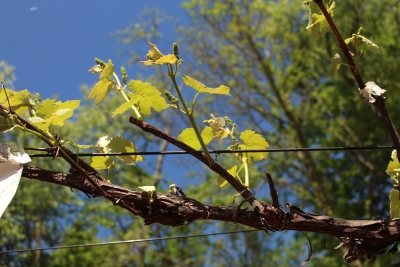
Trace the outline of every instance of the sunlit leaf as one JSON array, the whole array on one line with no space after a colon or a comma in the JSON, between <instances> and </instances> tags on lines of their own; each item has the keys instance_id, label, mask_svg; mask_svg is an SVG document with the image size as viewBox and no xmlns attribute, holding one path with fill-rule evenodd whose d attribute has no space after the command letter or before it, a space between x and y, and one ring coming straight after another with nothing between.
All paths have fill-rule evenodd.
<instances>
[{"instance_id":1,"label":"sunlit leaf","mask_svg":"<svg viewBox=\"0 0 400 267\"><path fill-rule=\"evenodd\" d=\"M223 139L227 137L228 137L231 132L226 126L226 122L225 118L221 117L215 117L212 113L211 115L211 119L209 120L203 121L211 127L213 134L213 138L218 139Z\"/></svg>"},{"instance_id":2,"label":"sunlit leaf","mask_svg":"<svg viewBox=\"0 0 400 267\"><path fill-rule=\"evenodd\" d=\"M361 37L362 43L363 41L366 45L368 49L369 49L375 54L379 52L379 47L377 45L367 38L361 35L357 35L360 39Z\"/></svg>"},{"instance_id":3,"label":"sunlit leaf","mask_svg":"<svg viewBox=\"0 0 400 267\"><path fill-rule=\"evenodd\" d=\"M325 17L318 6L314 1L310 1L309 4L309 23L307 27L306 27L308 35L312 41L316 40L319 36L328 32L330 28L330 27ZM332 2L330 6L328 8L327 6L327 11L332 18L334 15L335 2Z\"/></svg>"},{"instance_id":4,"label":"sunlit leaf","mask_svg":"<svg viewBox=\"0 0 400 267\"><path fill-rule=\"evenodd\" d=\"M113 162L111 158L107 156L95 156L97 157L92 157L91 160L90 166L91 166L95 169L107 169L112 163Z\"/></svg>"},{"instance_id":5,"label":"sunlit leaf","mask_svg":"<svg viewBox=\"0 0 400 267\"><path fill-rule=\"evenodd\" d=\"M188 145L193 148L193 149L198 150L202 147L197 137L194 129L192 128L187 128L178 136L178 140ZM206 145L210 143L212 141L213 135L211 127L205 127L202 133L201 134L203 140L205 144Z\"/></svg>"},{"instance_id":6,"label":"sunlit leaf","mask_svg":"<svg viewBox=\"0 0 400 267\"><path fill-rule=\"evenodd\" d=\"M396 189L392 189L390 192L390 216L392 219L395 218L400 218L400 195L398 190Z\"/></svg>"},{"instance_id":7,"label":"sunlit leaf","mask_svg":"<svg viewBox=\"0 0 400 267\"><path fill-rule=\"evenodd\" d=\"M399 180L400 176L400 164L396 156L390 161L387 167L386 173L391 177L396 184L399 184L400 182Z\"/></svg>"},{"instance_id":8,"label":"sunlit leaf","mask_svg":"<svg viewBox=\"0 0 400 267\"><path fill-rule=\"evenodd\" d=\"M37 105L36 113L37 117L31 117L29 120L42 130L47 131L50 125L57 125L61 126L64 125L65 120L72 117L74 110L80 105L80 100L75 100L67 101L63 103L61 101L55 102L57 101L51 99L47 99Z\"/></svg>"},{"instance_id":9,"label":"sunlit leaf","mask_svg":"<svg viewBox=\"0 0 400 267\"><path fill-rule=\"evenodd\" d=\"M237 167L235 164L234 166L228 169L226 169L228 173L232 175L234 177L236 177L237 171ZM220 187L221 188L227 184L228 183L223 177L219 176L217 179L217 181Z\"/></svg>"},{"instance_id":10,"label":"sunlit leaf","mask_svg":"<svg viewBox=\"0 0 400 267\"><path fill-rule=\"evenodd\" d=\"M240 136L240 138L243 142L244 144L239 145L240 149L243 150L263 150L268 148L269 146L268 142L260 135L251 130L247 130L243 132L242 132ZM259 161L263 159L267 159L268 157L268 152L253 153L249 152L250 153L245 153L246 157L249 159L249 163L251 163L251 158L255 161Z\"/></svg>"},{"instance_id":11,"label":"sunlit leaf","mask_svg":"<svg viewBox=\"0 0 400 267\"><path fill-rule=\"evenodd\" d=\"M331 66L334 71L334 80L336 80L337 79L338 71L341 65L342 61L339 54L334 54L336 55L332 58L331 65Z\"/></svg>"},{"instance_id":12,"label":"sunlit leaf","mask_svg":"<svg viewBox=\"0 0 400 267\"><path fill-rule=\"evenodd\" d=\"M108 146L111 150L111 152L117 152L128 153L137 152L137 150L134 144L129 140L119 136L115 136L117 137L112 138ZM125 156L117 156L117 158L127 164L131 165L139 161L143 161L145 159L140 155L127 155Z\"/></svg>"},{"instance_id":13,"label":"sunlit leaf","mask_svg":"<svg viewBox=\"0 0 400 267\"><path fill-rule=\"evenodd\" d=\"M110 78L114 71L114 65L113 65L111 60L109 60L104 69L101 73L99 78L99 82L97 83L96 84L90 93L88 97L89 99L94 98L95 98L95 104L97 104L105 98L110 91L115 85L114 81L110 80Z\"/></svg>"},{"instance_id":14,"label":"sunlit leaf","mask_svg":"<svg viewBox=\"0 0 400 267\"><path fill-rule=\"evenodd\" d=\"M136 80L131 80L129 83L129 88L134 92L128 94L130 101L123 104L118 107L112 114L112 116L123 113L129 109L133 105L138 106L141 114L147 116L151 115L151 108L156 111L159 112L169 107L165 99L162 95L160 91L159 91L153 86L149 83Z\"/></svg>"},{"instance_id":15,"label":"sunlit leaf","mask_svg":"<svg viewBox=\"0 0 400 267\"><path fill-rule=\"evenodd\" d=\"M61 102L57 102L55 103L52 116L47 119L46 118L46 123L60 126L64 125L65 120L71 117L72 117L74 110L79 106L80 102L80 100L70 100L72 101L67 101L63 103Z\"/></svg>"},{"instance_id":16,"label":"sunlit leaf","mask_svg":"<svg viewBox=\"0 0 400 267\"><path fill-rule=\"evenodd\" d=\"M155 60L140 61L146 65L156 65L171 64L175 64L177 61L178 60L175 55L171 54L169 54L167 55L162 57L154 61Z\"/></svg>"},{"instance_id":17,"label":"sunlit leaf","mask_svg":"<svg viewBox=\"0 0 400 267\"><path fill-rule=\"evenodd\" d=\"M147 55L146 54L147 58L148 58L155 61L156 60L157 60L164 56L159 50L156 45L149 42L148 41L150 48L150 49Z\"/></svg>"},{"instance_id":18,"label":"sunlit leaf","mask_svg":"<svg viewBox=\"0 0 400 267\"><path fill-rule=\"evenodd\" d=\"M27 90L26 89L21 91L16 92L8 89L6 89L9 102L11 106L11 109L18 114L22 114L26 112L29 106L29 103L32 97L32 94ZM4 90L1 90L0 97L0 102L6 106L8 107L8 102Z\"/></svg>"},{"instance_id":19,"label":"sunlit leaf","mask_svg":"<svg viewBox=\"0 0 400 267\"><path fill-rule=\"evenodd\" d=\"M217 88L211 88L207 87L202 83L188 76L183 74L183 82L187 85L191 87L200 93L220 94L226 95L230 95L230 88L226 86L222 85Z\"/></svg>"}]
</instances>

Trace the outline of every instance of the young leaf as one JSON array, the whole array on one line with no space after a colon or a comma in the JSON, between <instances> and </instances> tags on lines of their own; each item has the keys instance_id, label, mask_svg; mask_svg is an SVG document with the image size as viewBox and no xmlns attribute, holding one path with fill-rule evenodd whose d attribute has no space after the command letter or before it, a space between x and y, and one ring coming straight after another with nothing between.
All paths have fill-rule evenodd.
<instances>
[{"instance_id":1,"label":"young leaf","mask_svg":"<svg viewBox=\"0 0 400 267\"><path fill-rule=\"evenodd\" d=\"M57 125L61 126L64 125L64 121L69 118L73 115L73 111L79 106L81 100L73 100L63 103L59 101L57 102L54 100L46 99L37 106L36 113L37 117L30 118L30 121L36 125L39 128L44 131L48 131L48 127L51 125Z\"/></svg>"},{"instance_id":2,"label":"young leaf","mask_svg":"<svg viewBox=\"0 0 400 267\"><path fill-rule=\"evenodd\" d=\"M72 101L67 101L63 103L61 102L56 102L54 106L53 114L50 118L46 119L46 123L60 126L64 125L64 121L69 118L72 117L74 110L79 106L80 102L80 100L70 100Z\"/></svg>"},{"instance_id":3,"label":"young leaf","mask_svg":"<svg viewBox=\"0 0 400 267\"><path fill-rule=\"evenodd\" d=\"M390 192L390 216L392 219L396 218L400 218L400 195L398 190L396 189L392 189Z\"/></svg>"},{"instance_id":4,"label":"young leaf","mask_svg":"<svg viewBox=\"0 0 400 267\"><path fill-rule=\"evenodd\" d=\"M92 157L91 160L90 166L91 166L95 169L107 169L112 163L113 162L111 158L107 156L95 156L97 157Z\"/></svg>"},{"instance_id":5,"label":"young leaf","mask_svg":"<svg viewBox=\"0 0 400 267\"><path fill-rule=\"evenodd\" d=\"M386 173L389 175L396 184L399 184L400 172L400 164L397 158L397 155L396 157L392 157L392 159L389 163L387 167Z\"/></svg>"},{"instance_id":6,"label":"young leaf","mask_svg":"<svg viewBox=\"0 0 400 267\"><path fill-rule=\"evenodd\" d=\"M165 99L157 89L149 83L136 80L131 80L129 83L129 88L135 93L130 93L128 94L130 101L123 104L118 107L112 114L112 116L123 113L127 110L133 105L138 105L141 114L147 116L151 115L151 108L158 112L159 112L169 107Z\"/></svg>"},{"instance_id":7,"label":"young leaf","mask_svg":"<svg viewBox=\"0 0 400 267\"><path fill-rule=\"evenodd\" d=\"M225 118L221 117L216 117L212 114L211 113L211 118L212 119L203 121L206 124L210 127L211 127L213 134L213 138L218 139L223 139L229 136L230 133L231 135L231 130L229 130L226 126L226 122Z\"/></svg>"},{"instance_id":8,"label":"young leaf","mask_svg":"<svg viewBox=\"0 0 400 267\"><path fill-rule=\"evenodd\" d=\"M121 152L126 153L133 152L137 152L135 145L130 141L129 140L119 136L116 137L111 139L111 140L108 146L112 151L113 152ZM127 164L131 165L138 161L142 161L145 159L140 155L128 155L126 156L117 156L117 158Z\"/></svg>"},{"instance_id":9,"label":"young leaf","mask_svg":"<svg viewBox=\"0 0 400 267\"><path fill-rule=\"evenodd\" d=\"M183 74L183 82L187 85L191 87L200 93L204 93L217 94L229 95L230 97L230 88L226 86L222 85L217 88L211 88L207 87L202 83L188 76Z\"/></svg>"},{"instance_id":10,"label":"young leaf","mask_svg":"<svg viewBox=\"0 0 400 267\"><path fill-rule=\"evenodd\" d=\"M309 4L309 23L307 27L306 28L309 36L312 41L316 40L320 35L320 34L324 34L328 32L330 28L330 27L325 17L320 10L318 6L314 1L310 1ZM333 10L335 6L335 2L332 1L331 5L326 9L332 18L334 16L334 12Z\"/></svg>"},{"instance_id":11,"label":"young leaf","mask_svg":"<svg viewBox=\"0 0 400 267\"><path fill-rule=\"evenodd\" d=\"M232 175L234 177L236 177L237 171L237 167L235 164L234 166L228 169L226 169L228 173ZM227 184L228 183L223 177L219 176L217 179L217 181L220 187L221 188Z\"/></svg>"},{"instance_id":12,"label":"young leaf","mask_svg":"<svg viewBox=\"0 0 400 267\"><path fill-rule=\"evenodd\" d=\"M267 149L269 146L268 142L260 135L251 130L247 130L243 132L242 132L240 136L240 138L243 142L244 144L239 145L240 149L245 150L256 150ZM261 153L246 153L246 154L250 164L251 163L251 159L252 157L254 161L259 161L263 159L267 159L268 157L268 152L263 152Z\"/></svg>"},{"instance_id":13,"label":"young leaf","mask_svg":"<svg viewBox=\"0 0 400 267\"><path fill-rule=\"evenodd\" d=\"M110 78L114 71L114 65L113 65L111 60L110 59L101 73L99 79L99 81L94 87L90 93L88 97L89 99L91 98L95 98L95 104L97 104L105 98L106 96L115 85L114 81L110 80Z\"/></svg>"},{"instance_id":14,"label":"young leaf","mask_svg":"<svg viewBox=\"0 0 400 267\"><path fill-rule=\"evenodd\" d=\"M140 61L146 65L156 65L175 64L177 61L178 60L176 56L172 54L168 54L168 55L162 57L154 61L155 60Z\"/></svg>"},{"instance_id":15,"label":"young leaf","mask_svg":"<svg viewBox=\"0 0 400 267\"><path fill-rule=\"evenodd\" d=\"M5 89L7 92L7 96L8 96L11 107L12 110L18 114L22 114L26 112L29 106L29 102L32 98L32 94L27 90L26 89L21 91L15 92L11 90L7 89ZM0 95L0 102L4 104L8 107L8 102L4 91Z\"/></svg>"},{"instance_id":16,"label":"young leaf","mask_svg":"<svg viewBox=\"0 0 400 267\"><path fill-rule=\"evenodd\" d=\"M334 54L336 55L332 58L331 65L331 66L334 71L334 80L336 80L337 79L338 71L341 65L342 61L339 54Z\"/></svg>"},{"instance_id":17,"label":"young leaf","mask_svg":"<svg viewBox=\"0 0 400 267\"><path fill-rule=\"evenodd\" d=\"M149 42L148 41L150 48L150 49L147 55L145 56L149 59L154 61L159 59L164 56L159 50L156 45Z\"/></svg>"},{"instance_id":18,"label":"young leaf","mask_svg":"<svg viewBox=\"0 0 400 267\"><path fill-rule=\"evenodd\" d=\"M360 39L361 37L362 43L363 41L366 45L368 49L369 49L375 54L379 52L379 47L374 43L372 41L361 35L357 35Z\"/></svg>"},{"instance_id":19,"label":"young leaf","mask_svg":"<svg viewBox=\"0 0 400 267\"><path fill-rule=\"evenodd\" d=\"M178 140L188 145L193 148L193 149L198 150L202 147L199 141L193 128L187 128L178 136ZM206 145L210 143L212 141L213 135L211 127L205 127L202 133L201 134L203 140Z\"/></svg>"}]
</instances>

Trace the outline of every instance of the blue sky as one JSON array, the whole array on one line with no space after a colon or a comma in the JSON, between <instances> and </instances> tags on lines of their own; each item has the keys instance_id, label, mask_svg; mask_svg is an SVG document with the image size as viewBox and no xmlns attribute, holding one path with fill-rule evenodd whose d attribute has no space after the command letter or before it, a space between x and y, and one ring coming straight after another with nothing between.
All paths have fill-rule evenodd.
<instances>
[{"instance_id":1,"label":"blue sky","mask_svg":"<svg viewBox=\"0 0 400 267\"><path fill-rule=\"evenodd\" d=\"M94 58L111 59L118 68L128 59L118 57L116 38L112 38L110 34L123 29L130 24L138 22L140 13L147 7L156 7L168 14L181 18L185 17L185 13L180 7L181 1L170 1L154 0L140 1L134 0L128 1L116 0L118 1L90 0L81 1L73 0L43 0L39 1L25 0L9 0L0 2L1 18L1 26L0 59L16 67L15 72L17 79L14 83L15 90L27 89L34 93L40 93L43 99L58 95L60 100L75 99L81 99L80 84L87 84L91 85L98 80L97 76L86 71L94 64ZM134 74L140 70L137 64L128 69L128 73ZM172 29L165 28L165 36L169 36L173 42ZM146 54L148 48L143 45L138 47L140 53Z\"/></svg>"}]
</instances>

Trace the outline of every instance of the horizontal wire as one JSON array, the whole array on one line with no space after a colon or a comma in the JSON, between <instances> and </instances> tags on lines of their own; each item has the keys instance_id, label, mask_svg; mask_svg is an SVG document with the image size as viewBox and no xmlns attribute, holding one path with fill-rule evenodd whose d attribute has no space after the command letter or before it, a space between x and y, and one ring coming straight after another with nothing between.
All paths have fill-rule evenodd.
<instances>
[{"instance_id":1,"label":"horizontal wire","mask_svg":"<svg viewBox=\"0 0 400 267\"><path fill-rule=\"evenodd\" d=\"M400 146L353 146L351 147L337 147L315 148L288 148L266 149L240 150L210 150L209 153L212 154L219 154L242 153L254 153L277 152L293 152L308 151L312 152L317 151L344 151L367 150L376 150L399 149ZM152 152L128 152L106 153L89 153L69 154L72 156L80 156L78 157L91 156L93 157L98 156L117 156L140 155L172 155L195 154L202 154L202 151L195 151L191 152L183 151L156 151ZM30 157L54 157L54 154L29 154ZM39 149L25 148L25 150L47 150L45 149Z\"/></svg>"},{"instance_id":2,"label":"horizontal wire","mask_svg":"<svg viewBox=\"0 0 400 267\"><path fill-rule=\"evenodd\" d=\"M252 232L259 231L263 230L243 230L239 231L224 232L205 234L191 235L179 236L169 237L153 238L141 239L131 240L119 241L115 241L96 243L82 244L72 245L58 246L42 248L22 249L16 250L0 251L0 254L16 253L25 252L39 251L48 250L53 250L70 248L87 247L122 244L133 243L148 242L168 240L189 238L200 237L212 236L221 235Z\"/></svg>"}]
</instances>

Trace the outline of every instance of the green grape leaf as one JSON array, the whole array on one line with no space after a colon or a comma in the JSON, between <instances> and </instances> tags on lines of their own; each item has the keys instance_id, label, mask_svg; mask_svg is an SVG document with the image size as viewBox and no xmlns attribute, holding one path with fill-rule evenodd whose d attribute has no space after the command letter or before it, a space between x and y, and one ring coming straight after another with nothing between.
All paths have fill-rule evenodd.
<instances>
[{"instance_id":1,"label":"green grape leaf","mask_svg":"<svg viewBox=\"0 0 400 267\"><path fill-rule=\"evenodd\" d=\"M352 43L353 38L351 37L344 40L344 42L348 45L351 41Z\"/></svg>"},{"instance_id":2,"label":"green grape leaf","mask_svg":"<svg viewBox=\"0 0 400 267\"><path fill-rule=\"evenodd\" d=\"M236 177L237 173L237 167L235 164L234 166L228 169L225 170L234 177ZM223 177L219 176L217 179L217 181L219 185L220 189L221 188L227 184L228 183Z\"/></svg>"},{"instance_id":3,"label":"green grape leaf","mask_svg":"<svg viewBox=\"0 0 400 267\"><path fill-rule=\"evenodd\" d=\"M392 189L390 192L390 198L389 196L390 202L390 216L392 219L396 218L400 218L400 195L398 190L396 189Z\"/></svg>"},{"instance_id":4,"label":"green grape leaf","mask_svg":"<svg viewBox=\"0 0 400 267\"><path fill-rule=\"evenodd\" d=\"M156 192L156 190L155 186L142 186L138 187L138 188L146 192L153 193L151 192Z\"/></svg>"},{"instance_id":5,"label":"green grape leaf","mask_svg":"<svg viewBox=\"0 0 400 267\"><path fill-rule=\"evenodd\" d=\"M188 76L183 74L182 77L183 77L183 81L186 85L191 87L200 93L204 93L217 94L229 95L230 97L230 88L226 86L222 85L217 88L211 88L207 87L202 83Z\"/></svg>"},{"instance_id":6,"label":"green grape leaf","mask_svg":"<svg viewBox=\"0 0 400 267\"><path fill-rule=\"evenodd\" d=\"M357 35L357 37L361 38L362 42L364 42L366 44L367 48L371 50L374 54L377 54L379 51L379 47L374 43L372 41L361 35Z\"/></svg>"},{"instance_id":7,"label":"green grape leaf","mask_svg":"<svg viewBox=\"0 0 400 267\"><path fill-rule=\"evenodd\" d=\"M337 79L338 71L341 65L342 61L339 54L334 54L336 55L332 58L331 65L331 66L334 71L334 80L336 80Z\"/></svg>"},{"instance_id":8,"label":"green grape leaf","mask_svg":"<svg viewBox=\"0 0 400 267\"><path fill-rule=\"evenodd\" d=\"M91 160L90 166L91 166L95 169L99 170L100 169L107 169L112 163L113 162L111 158L107 156L95 156L97 157L92 157Z\"/></svg>"},{"instance_id":9,"label":"green grape leaf","mask_svg":"<svg viewBox=\"0 0 400 267\"><path fill-rule=\"evenodd\" d=\"M209 119L211 120L203 121L211 127L213 135L213 138L218 139L223 139L229 136L232 132L226 126L226 122L225 118L221 117L215 117L212 113L211 116L213 118Z\"/></svg>"},{"instance_id":10,"label":"green grape leaf","mask_svg":"<svg viewBox=\"0 0 400 267\"><path fill-rule=\"evenodd\" d=\"M187 128L178 136L178 140L188 145L193 148L193 149L198 150L202 147L197 137L194 129L192 128ZM205 144L206 145L210 143L212 141L213 135L211 127L205 127L202 133L201 134L203 140Z\"/></svg>"},{"instance_id":11,"label":"green grape leaf","mask_svg":"<svg viewBox=\"0 0 400 267\"><path fill-rule=\"evenodd\" d=\"M390 176L395 183L398 184L400 183L399 179L400 177L400 164L397 158L397 154L396 153L396 157L392 157L392 159L389 163L387 167L386 173Z\"/></svg>"},{"instance_id":12,"label":"green grape leaf","mask_svg":"<svg viewBox=\"0 0 400 267\"><path fill-rule=\"evenodd\" d=\"M151 108L158 112L162 111L169 107L165 99L162 95L160 91L159 91L153 86L149 83L136 80L131 80L129 83L129 88L134 92L128 94L130 101L123 104L118 107L112 114L112 116L123 113L127 110L133 105L138 106L141 114L147 116L151 115Z\"/></svg>"},{"instance_id":13,"label":"green grape leaf","mask_svg":"<svg viewBox=\"0 0 400 267\"><path fill-rule=\"evenodd\" d=\"M149 42L148 41L150 48L150 49L147 55L146 54L147 58L148 58L155 61L156 60L157 60L164 56L159 50L156 45Z\"/></svg>"},{"instance_id":14,"label":"green grape leaf","mask_svg":"<svg viewBox=\"0 0 400 267\"><path fill-rule=\"evenodd\" d=\"M240 136L240 138L243 142L244 144L239 145L240 150L256 150L267 149L269 146L268 142L260 135L251 130L247 130L243 132L242 132ZM257 153L253 153L249 152L251 153L246 153L246 155L249 161L250 164L251 162L251 158L255 161L259 161L263 159L267 159L268 157L268 152Z\"/></svg>"},{"instance_id":15,"label":"green grape leaf","mask_svg":"<svg viewBox=\"0 0 400 267\"><path fill-rule=\"evenodd\" d=\"M114 65L110 59L109 59L107 63L106 64L106 65L101 73L99 78L102 79L111 79L109 78L113 75L114 71Z\"/></svg>"},{"instance_id":16,"label":"green grape leaf","mask_svg":"<svg viewBox=\"0 0 400 267\"><path fill-rule=\"evenodd\" d=\"M160 65L171 64L175 64L177 61L178 60L175 55L171 54L168 54L168 55L160 57L160 58L154 61L155 60L151 60L143 61L141 62L145 64L146 65Z\"/></svg>"},{"instance_id":17,"label":"green grape leaf","mask_svg":"<svg viewBox=\"0 0 400 267\"><path fill-rule=\"evenodd\" d=\"M314 41L321 35L326 33L329 31L330 27L325 17L320 10L318 6L314 1L310 1L309 4L310 9L309 10L309 23L307 27L306 26L307 32L311 40ZM330 6L327 9L327 11L332 18L334 15L335 2L332 2Z\"/></svg>"},{"instance_id":18,"label":"green grape leaf","mask_svg":"<svg viewBox=\"0 0 400 267\"><path fill-rule=\"evenodd\" d=\"M49 125L57 125L61 126L64 125L64 121L72 116L74 111L80 104L80 100L75 100L67 101L63 103L59 101L57 103L55 100L47 99L37 105L36 113L37 117L32 117L28 120L33 123L39 128L44 131L48 130Z\"/></svg>"},{"instance_id":19,"label":"green grape leaf","mask_svg":"<svg viewBox=\"0 0 400 267\"><path fill-rule=\"evenodd\" d=\"M52 116L46 119L46 123L56 125L62 126L64 125L64 121L71 117L72 117L74 111L80 104L80 100L71 100L63 103L61 102L57 102L55 103Z\"/></svg>"},{"instance_id":20,"label":"green grape leaf","mask_svg":"<svg viewBox=\"0 0 400 267\"><path fill-rule=\"evenodd\" d=\"M109 60L99 77L99 81L94 87L90 93L88 97L89 99L94 98L95 98L95 104L97 104L103 100L114 86L115 86L115 82L111 80L110 79L110 78L114 72L114 65L113 65L111 60Z\"/></svg>"},{"instance_id":21,"label":"green grape leaf","mask_svg":"<svg viewBox=\"0 0 400 267\"><path fill-rule=\"evenodd\" d=\"M122 152L126 153L133 152L137 152L137 150L134 144L130 141L129 140L119 136L114 137L116 138L112 138L108 145L108 146L112 151L113 152ZM128 155L126 156L116 156L117 158L118 159L127 164L132 165L137 162L139 161L143 161L145 159L140 155Z\"/></svg>"},{"instance_id":22,"label":"green grape leaf","mask_svg":"<svg viewBox=\"0 0 400 267\"><path fill-rule=\"evenodd\" d=\"M10 104L13 111L18 114L22 114L26 112L28 110L30 99L31 101L32 95L27 89L20 91L17 92L7 89L7 95L9 99ZM6 96L4 92L3 91L0 95L0 102L4 104L8 107L8 102Z\"/></svg>"}]
</instances>

